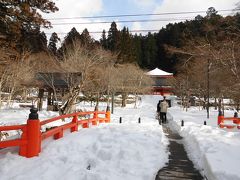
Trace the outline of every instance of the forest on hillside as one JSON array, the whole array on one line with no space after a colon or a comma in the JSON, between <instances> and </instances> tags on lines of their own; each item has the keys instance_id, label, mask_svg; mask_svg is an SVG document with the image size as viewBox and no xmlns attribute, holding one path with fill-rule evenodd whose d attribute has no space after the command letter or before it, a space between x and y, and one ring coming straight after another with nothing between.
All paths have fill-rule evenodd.
<instances>
[{"instance_id":1,"label":"forest on hillside","mask_svg":"<svg viewBox=\"0 0 240 180\"><path fill-rule=\"evenodd\" d=\"M96 40L91 37L87 29L85 29L79 33L75 27L65 36L59 48L60 39L55 31L48 41L45 32L40 27L43 25L50 28L50 22L38 22L32 27L26 27L20 28L22 21L16 22L16 25L12 24L6 28L2 25L0 31L2 37L1 44L5 41L5 45L12 48L20 53L27 50L32 53L47 52L55 56L60 60L66 50L67 46L71 46L73 42L78 41L82 44L87 46L90 48L100 46L117 54L117 63L123 64L126 63L135 63L144 69L151 69L158 67L169 72L177 73L178 66L182 58L175 54L169 53L169 47L184 48L188 45L190 40L202 39L207 37L209 41L217 40L222 41L229 38L229 33L238 33L240 15L237 13L231 16L223 17L217 14L217 10L212 7L207 10L205 18L199 15L192 20L188 20L184 22L176 23L170 23L155 33L150 32L146 35L130 33L128 27L123 27L122 29L118 29L117 25L114 21L111 24L108 31L103 30L100 40ZM216 39L219 34L224 32L225 34L220 38ZM229 31L228 35L225 31ZM53 9L53 12L58 8Z\"/></svg>"},{"instance_id":2,"label":"forest on hillside","mask_svg":"<svg viewBox=\"0 0 240 180\"><path fill-rule=\"evenodd\" d=\"M59 10L52 1L44 1L44 5L39 1L32 1L32 3L24 3L17 4L10 1L9 4L1 1L0 28L0 39L1 47L0 51L1 67L1 82L8 74L8 83L0 83L1 87L7 89L15 82L16 77L22 81L27 81L29 76L14 75L5 71L7 65L11 64L13 70L19 67L27 74L31 72L29 69L33 68L39 71L46 71L44 65L48 64L50 71L56 72L71 66L66 63L66 59L72 61L77 54L76 49L81 46L81 53L89 59L105 55L105 63L112 59L111 63L113 68L125 66L131 64L138 65L142 70L148 70L157 67L169 72L173 72L176 76L171 82L176 94L188 99L190 95L194 95L205 98L210 96L215 98L230 97L239 107L240 91L239 93L240 81L239 43L240 31L240 13L235 13L230 16L222 17L212 6L208 9L205 17L198 15L195 19L173 24L171 23L161 29L156 33L149 32L147 35L135 34L130 33L128 27L118 28L116 23L112 22L108 30L103 30L102 35L100 40L96 40L91 37L87 29L79 33L75 27L67 34L59 47L57 46L60 40L57 33L53 33L48 41L46 35L42 30L41 27L51 28L51 23L43 18L36 9L43 12L52 13ZM89 87L83 87L88 91L93 85L98 85L102 92L109 91L110 84L104 86L104 88L100 88L100 79L99 82L95 82ZM94 62L89 70L96 68L100 64ZM89 73L88 79L94 79L94 73ZM31 57L29 61L19 61L19 59L27 59L27 57ZM136 78L136 75L128 80L128 84ZM98 62L105 67L103 61L98 58ZM135 91L140 83L138 79L134 91ZM11 83L9 83L9 77L13 77ZM116 84L114 92L118 86L118 92L120 86ZM76 68L70 71L77 72ZM96 54L93 57L88 54ZM120 74L124 68L121 68ZM144 75L144 71L140 72Z\"/></svg>"}]
</instances>

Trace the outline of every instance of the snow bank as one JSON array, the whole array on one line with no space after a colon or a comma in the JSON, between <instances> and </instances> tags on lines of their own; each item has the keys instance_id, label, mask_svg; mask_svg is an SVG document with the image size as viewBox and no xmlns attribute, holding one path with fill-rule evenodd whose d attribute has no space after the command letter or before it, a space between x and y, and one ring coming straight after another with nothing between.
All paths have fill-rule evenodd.
<instances>
[{"instance_id":1,"label":"snow bank","mask_svg":"<svg viewBox=\"0 0 240 180\"><path fill-rule=\"evenodd\" d=\"M229 130L224 130L217 127L217 114L215 111L211 111L209 120L207 120L207 126L203 126L203 121L206 120L206 111L200 111L195 108L191 108L188 112L181 111L179 107L175 107L170 110L168 115L173 121L169 122L185 139L185 146L192 160L198 169L203 171L207 178L211 180L240 180L239 168L238 165L240 161L240 156L239 152L240 146L240 133L237 129L236 132L229 132ZM181 127L181 120L184 120L184 127ZM225 112L230 115L234 112Z\"/></svg>"}]
</instances>

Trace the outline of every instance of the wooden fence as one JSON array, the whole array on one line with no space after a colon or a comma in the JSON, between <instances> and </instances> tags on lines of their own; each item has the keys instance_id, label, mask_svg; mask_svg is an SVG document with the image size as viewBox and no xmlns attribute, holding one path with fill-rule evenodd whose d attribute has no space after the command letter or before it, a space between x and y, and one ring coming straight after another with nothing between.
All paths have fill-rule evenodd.
<instances>
[{"instance_id":1,"label":"wooden fence","mask_svg":"<svg viewBox=\"0 0 240 180\"><path fill-rule=\"evenodd\" d=\"M229 129L236 128L240 129L240 118L238 118L238 114L235 112L233 117L224 117L224 116L220 110L218 117L218 126L221 128L227 128Z\"/></svg>"},{"instance_id":2,"label":"wooden fence","mask_svg":"<svg viewBox=\"0 0 240 180\"><path fill-rule=\"evenodd\" d=\"M106 111L97 111L99 110L84 112L77 112L70 114L63 115L49 119L41 121L38 118L37 109L34 108L30 110L31 112L27 121L27 124L20 125L6 126L0 126L0 131L21 130L22 132L21 136L19 139L0 141L0 148L3 148L15 146L19 146L19 155L29 158L36 156L38 156L41 151L41 147L42 141L49 137L53 136L55 140L56 139L62 138L65 130L70 129L70 132L78 131L78 126L80 125L84 128L88 128L89 124L96 125L99 123L110 123L110 109L108 106ZM65 124L60 126L54 127L44 132L41 132L42 126L65 118L72 118L71 122ZM102 114L102 117L99 117L99 114Z\"/></svg>"}]
</instances>

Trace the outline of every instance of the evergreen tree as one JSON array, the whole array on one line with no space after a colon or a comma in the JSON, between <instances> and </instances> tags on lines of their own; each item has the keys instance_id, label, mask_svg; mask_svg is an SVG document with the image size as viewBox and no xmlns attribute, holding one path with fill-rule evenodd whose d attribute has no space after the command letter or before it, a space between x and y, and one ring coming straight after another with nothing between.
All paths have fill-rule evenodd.
<instances>
[{"instance_id":1,"label":"evergreen tree","mask_svg":"<svg viewBox=\"0 0 240 180\"><path fill-rule=\"evenodd\" d=\"M112 51L117 51L119 47L119 41L120 37L119 32L117 28L117 26L115 22L113 22L112 21L111 26L108 32L107 45L108 43L108 49Z\"/></svg>"},{"instance_id":2,"label":"evergreen tree","mask_svg":"<svg viewBox=\"0 0 240 180\"><path fill-rule=\"evenodd\" d=\"M0 1L0 34L4 35L6 36L8 41L10 42L14 42L20 39L23 32L27 32L28 33L37 28L41 25L45 27L50 27L50 22L42 18L40 11L44 13L48 13L57 11L58 9L55 5L55 3L50 0L46 0L42 1L40 0L16 1L12 1L7 0L9 1Z\"/></svg>"},{"instance_id":3,"label":"evergreen tree","mask_svg":"<svg viewBox=\"0 0 240 180\"><path fill-rule=\"evenodd\" d=\"M129 63L136 62L136 57L134 53L133 40L133 39L130 34L128 28L124 27L120 33L119 52L118 62L125 63Z\"/></svg>"},{"instance_id":4,"label":"evergreen tree","mask_svg":"<svg viewBox=\"0 0 240 180\"><path fill-rule=\"evenodd\" d=\"M81 41L82 45L88 46L92 45L93 41L87 29L85 28L82 33L80 37L81 37Z\"/></svg>"},{"instance_id":5,"label":"evergreen tree","mask_svg":"<svg viewBox=\"0 0 240 180\"><path fill-rule=\"evenodd\" d=\"M81 42L81 36L79 32L77 31L75 27L74 26L71 30L64 39L64 40L63 44L67 46L69 45L69 46L73 45L73 43L77 41L77 42Z\"/></svg>"},{"instance_id":6,"label":"evergreen tree","mask_svg":"<svg viewBox=\"0 0 240 180\"><path fill-rule=\"evenodd\" d=\"M54 32L54 34L53 32L49 40L48 48L49 52L53 53L52 54L56 56L57 54L57 44L60 40L60 39L57 34L57 33Z\"/></svg>"},{"instance_id":7,"label":"evergreen tree","mask_svg":"<svg viewBox=\"0 0 240 180\"><path fill-rule=\"evenodd\" d=\"M133 38L133 52L134 50L135 58L137 63L140 67L144 67L141 65L143 65L142 62L142 57L141 59L142 55L142 44L141 42L142 36L140 33L139 37L136 33Z\"/></svg>"},{"instance_id":8,"label":"evergreen tree","mask_svg":"<svg viewBox=\"0 0 240 180\"><path fill-rule=\"evenodd\" d=\"M23 31L19 42L16 45L17 48L20 53L25 51L29 51L33 53L41 52L42 51L46 51L47 49L47 41L46 36L44 32L40 32L40 27L39 27L32 30L27 31Z\"/></svg>"},{"instance_id":9,"label":"evergreen tree","mask_svg":"<svg viewBox=\"0 0 240 180\"><path fill-rule=\"evenodd\" d=\"M108 47L106 35L106 31L104 30L103 30L100 41L101 46L105 49L109 48Z\"/></svg>"},{"instance_id":10,"label":"evergreen tree","mask_svg":"<svg viewBox=\"0 0 240 180\"><path fill-rule=\"evenodd\" d=\"M69 49L73 48L75 42L76 43L81 43L81 36L79 32L77 31L75 27L74 26L71 30L64 39L64 40L61 46L58 50L58 52L57 52L61 59L63 57L64 53L65 51L66 53L66 49L69 48Z\"/></svg>"},{"instance_id":11,"label":"evergreen tree","mask_svg":"<svg viewBox=\"0 0 240 180\"><path fill-rule=\"evenodd\" d=\"M152 67L156 66L157 58L157 47L156 40L154 36L154 35L149 32L144 42L144 46L142 47L144 47L143 52L144 59L143 63L145 67L150 68L154 68Z\"/></svg>"},{"instance_id":12,"label":"evergreen tree","mask_svg":"<svg viewBox=\"0 0 240 180\"><path fill-rule=\"evenodd\" d=\"M47 49L47 37L45 33L43 32L45 31L42 31L39 36L39 40L40 48L41 51L46 51Z\"/></svg>"},{"instance_id":13,"label":"evergreen tree","mask_svg":"<svg viewBox=\"0 0 240 180\"><path fill-rule=\"evenodd\" d=\"M213 7L209 7L206 13L208 15L205 17L210 18L217 15L217 12L215 8Z\"/></svg>"}]
</instances>

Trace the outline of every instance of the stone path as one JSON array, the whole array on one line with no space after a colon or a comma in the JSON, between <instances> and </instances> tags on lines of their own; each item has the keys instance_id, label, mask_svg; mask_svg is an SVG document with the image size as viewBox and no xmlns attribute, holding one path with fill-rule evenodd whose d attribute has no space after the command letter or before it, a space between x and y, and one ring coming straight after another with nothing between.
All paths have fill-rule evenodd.
<instances>
[{"instance_id":1,"label":"stone path","mask_svg":"<svg viewBox=\"0 0 240 180\"><path fill-rule=\"evenodd\" d=\"M204 180L204 179L197 169L195 169L193 163L189 159L182 143L182 138L177 132L173 132L166 123L163 126L163 130L166 134L170 141L169 148L170 155L169 156L169 161L166 167L163 168L159 170L158 174L156 176L155 180Z\"/></svg>"}]
</instances>

